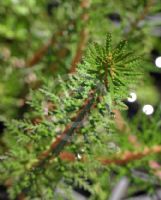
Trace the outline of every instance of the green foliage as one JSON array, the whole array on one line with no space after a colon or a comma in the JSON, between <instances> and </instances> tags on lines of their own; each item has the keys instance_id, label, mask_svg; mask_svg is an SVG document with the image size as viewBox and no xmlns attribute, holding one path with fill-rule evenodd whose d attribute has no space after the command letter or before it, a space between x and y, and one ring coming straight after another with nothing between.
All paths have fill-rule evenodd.
<instances>
[{"instance_id":1,"label":"green foliage","mask_svg":"<svg viewBox=\"0 0 161 200\"><path fill-rule=\"evenodd\" d=\"M65 179L74 179L76 185L83 187L91 192L95 195L97 191L92 191L84 179L88 174L93 167L99 168L100 164L96 160L96 164L93 160L91 165L79 163L79 152L83 149L90 159L109 154L108 144L111 140L111 134L115 129L112 123L111 113L113 108L125 106L122 102L123 98L127 97L127 92L129 84L125 85L136 75L137 67L137 57L132 56L132 54L124 50L125 42L121 42L116 48L110 50L108 46L111 46L110 34L108 34L106 41L106 47L96 44L92 45L89 49L83 63L79 65L77 74L69 76L69 81L59 78L57 84L55 80L55 89L59 84L59 94L55 95L53 92L54 89L53 84L45 88L33 93L31 105L34 109L33 113L24 121L14 121L8 125L8 132L5 138L5 142L10 150L9 158L4 160L1 166L1 173L3 173L2 181L6 180L10 176L12 180L12 186L9 190L12 198L27 188L30 192L30 199L41 195L37 193L40 191L39 187L43 187L43 190L49 189L49 185L45 185L48 181L44 174L53 179L53 183L50 187L52 191L65 175ZM59 145L54 148L49 156L45 157L42 163L37 167L32 169L34 162L39 160L39 154L49 148L51 141L55 140L68 125L72 123L72 127L67 131L67 137L61 141ZM45 163L49 161L53 156L58 156L63 150L68 141L72 145L66 147L68 151L78 155L78 163L73 165L64 163L58 159L54 159L47 167ZM41 118L41 122L35 125L30 119L32 116ZM88 98L92 95L91 99L86 107L82 107ZM33 187L34 181L39 180L37 187ZM50 110L49 104L57 107ZM96 103L96 110L90 108ZM69 173L73 167L75 174ZM83 122L85 114L88 118ZM109 80L108 85L106 85L106 79ZM81 115L78 111L83 109ZM108 103L110 98L111 105ZM82 127L83 123L87 125ZM79 134L74 132L78 132L79 129ZM122 71L120 72L120 67Z\"/></svg>"},{"instance_id":2,"label":"green foliage","mask_svg":"<svg viewBox=\"0 0 161 200\"><path fill-rule=\"evenodd\" d=\"M151 88L151 92L144 93L144 97L140 98L142 103L148 102L156 104L159 100L159 96L153 88L153 82L147 73L153 71L150 54L154 46L159 50L158 41L150 33L155 26L159 26L160 22L155 23L145 18L148 13L154 14L160 9L160 3L152 4L151 0L141 1L130 0L125 3L119 0L113 1L95 0L89 1L62 0L55 6L49 8L49 2L45 0L38 1L34 0L6 0L0 2L0 38L1 42L0 63L0 97L1 101L0 108L0 120L5 121L6 129L0 141L4 145L0 152L0 184L9 185L8 190L11 199L16 199L21 193L29 199L63 199L65 194L72 194L73 187L82 188L90 193L90 200L103 200L108 199L112 188L122 176L128 176L131 184L129 196L139 188L149 190L159 182L155 172L149 165L150 159L160 163L159 155L151 155L131 163L121 166L116 163L104 165L101 159L121 159L124 152L129 151L136 153L145 147L149 148L156 145L160 145L160 107L152 119L144 116L140 113L134 120L130 121L126 118L126 111L127 107L125 103L130 91L141 91ZM118 128L122 121L121 117L117 122L114 112L122 110L129 127ZM71 64L76 57L80 57L75 74L68 74ZM136 174L142 170L154 181L148 181ZM138 140L139 145L134 144L128 139L134 135ZM109 16L118 14L118 20L112 20ZM90 42L86 50L85 39ZM36 62L32 65L31 58L36 58ZM103 38L107 32L112 32L107 34L105 41ZM46 52L41 56L42 49ZM38 52L41 59L37 59ZM146 63L141 61L145 59ZM64 133L65 137L61 138Z\"/></svg>"},{"instance_id":3,"label":"green foliage","mask_svg":"<svg viewBox=\"0 0 161 200\"><path fill-rule=\"evenodd\" d=\"M95 74L96 78L101 80L101 84L106 86L110 93L110 97L115 104L119 106L121 106L117 108L125 107L122 103L121 101L128 96L128 92L130 87L132 88L135 83L136 85L136 82L141 74L140 66L138 62L139 61L139 57L138 56L134 56L133 53L128 51L126 41L122 41L113 49L111 49L111 36L109 33L107 36L106 43L105 47L101 48L102 47L98 44L94 44L89 48L87 56L85 60L85 65L87 65L87 69L91 74Z\"/></svg>"}]
</instances>

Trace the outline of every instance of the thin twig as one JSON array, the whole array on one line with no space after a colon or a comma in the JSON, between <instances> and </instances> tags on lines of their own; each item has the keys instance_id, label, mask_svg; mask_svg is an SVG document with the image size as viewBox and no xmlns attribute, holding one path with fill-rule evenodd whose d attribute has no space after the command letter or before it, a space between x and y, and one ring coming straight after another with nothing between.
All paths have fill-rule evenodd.
<instances>
[{"instance_id":1,"label":"thin twig","mask_svg":"<svg viewBox=\"0 0 161 200\"><path fill-rule=\"evenodd\" d=\"M31 67L40 62L44 56L48 51L48 49L52 46L57 43L57 39L61 36L63 35L64 31L69 25L68 23L65 27L66 28L63 28L55 33L50 40L39 49L38 50L38 51L34 53L35 54L31 57L33 58L31 58L26 61L26 65L27 67Z\"/></svg>"},{"instance_id":2,"label":"thin twig","mask_svg":"<svg viewBox=\"0 0 161 200\"><path fill-rule=\"evenodd\" d=\"M106 159L108 158L96 158L96 160L100 161L100 163L104 165L117 164L121 165L126 164L133 161L138 160L139 160L150 155L155 154L161 153L161 146L159 145L154 145L156 146L148 147L144 147L142 151L127 151L120 153L116 155L112 158ZM77 160L76 156L72 153L68 152L61 152L59 156L62 160L72 162L77 161ZM81 157L83 158L78 161L82 162L88 162L88 160L86 156L85 155Z\"/></svg>"},{"instance_id":3,"label":"thin twig","mask_svg":"<svg viewBox=\"0 0 161 200\"><path fill-rule=\"evenodd\" d=\"M46 44L37 51L32 57L31 59L30 57L30 59L26 61L26 65L27 67L31 67L40 62L43 57L47 52L50 46L51 46L57 41L53 38L51 39L49 39L51 40L46 43L48 44Z\"/></svg>"},{"instance_id":4,"label":"thin twig","mask_svg":"<svg viewBox=\"0 0 161 200\"><path fill-rule=\"evenodd\" d=\"M152 6L154 2L154 0L148 0L148 1L142 12L140 14L136 19L135 21L131 23L130 30L127 32L126 37L127 37L132 34L132 33L136 28L138 26L139 22L145 19L145 18L148 14L150 10L150 9Z\"/></svg>"},{"instance_id":5,"label":"thin twig","mask_svg":"<svg viewBox=\"0 0 161 200\"><path fill-rule=\"evenodd\" d=\"M159 145L154 145L156 146L148 147L143 147L145 148L141 151L137 151L135 152L125 151L122 155L118 155L118 157L113 159L102 159L100 160L102 164L106 164L104 165L111 164L126 164L130 162L135 160L139 160L147 156L154 154L161 153L161 146Z\"/></svg>"},{"instance_id":6,"label":"thin twig","mask_svg":"<svg viewBox=\"0 0 161 200\"><path fill-rule=\"evenodd\" d=\"M65 129L56 139L50 146L50 148L42 153L38 157L38 161L32 165L32 168L35 167L39 166L44 163L44 162L52 157L52 159L59 155L61 151L62 151L66 144L70 142L71 141L69 141L71 137L82 125L83 121L90 110L94 105L95 95L95 90L92 90L89 95L88 99L86 99L82 107L78 112L74 119L74 120L71 124L67 125Z\"/></svg>"},{"instance_id":7,"label":"thin twig","mask_svg":"<svg viewBox=\"0 0 161 200\"><path fill-rule=\"evenodd\" d=\"M70 70L70 73L74 73L76 70L77 65L81 60L83 52L84 49L88 40L88 36L89 32L86 26L87 23L89 19L88 9L90 6L90 0L82 0L81 4L82 10L83 8L83 13L81 18L83 22L83 27L80 33L80 40L79 40L76 52L74 58L73 58Z\"/></svg>"}]
</instances>

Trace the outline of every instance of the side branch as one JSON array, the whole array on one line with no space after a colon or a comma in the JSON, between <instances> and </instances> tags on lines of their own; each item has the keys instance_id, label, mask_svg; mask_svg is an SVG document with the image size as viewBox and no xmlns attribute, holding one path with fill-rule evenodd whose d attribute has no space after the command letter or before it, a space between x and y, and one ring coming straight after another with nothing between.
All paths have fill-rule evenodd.
<instances>
[{"instance_id":1,"label":"side branch","mask_svg":"<svg viewBox=\"0 0 161 200\"><path fill-rule=\"evenodd\" d=\"M161 153L161 146L159 145L155 145L157 146L149 147L143 147L145 148L141 151L131 152L133 151L126 151L121 154L119 154L112 158L106 159L108 158L96 158L96 160L100 161L100 163L104 165L117 164L121 165L126 164L133 161L142 159L143 158L149 156L153 154L156 154ZM61 152L59 156L62 160L72 162L76 161L77 159L73 153L65 152ZM88 162L87 157L84 155L81 160L78 161L82 162Z\"/></svg>"},{"instance_id":2,"label":"side branch","mask_svg":"<svg viewBox=\"0 0 161 200\"><path fill-rule=\"evenodd\" d=\"M157 145L156 146L150 147L143 147L145 148L141 151L137 152L138 151L134 152L126 151L121 155L116 157L117 158L111 159L102 159L100 160L102 164L106 165L111 164L118 164L123 165L121 164L126 164L133 161L142 159L143 158L149 156L153 154L161 153L161 146Z\"/></svg>"}]
</instances>

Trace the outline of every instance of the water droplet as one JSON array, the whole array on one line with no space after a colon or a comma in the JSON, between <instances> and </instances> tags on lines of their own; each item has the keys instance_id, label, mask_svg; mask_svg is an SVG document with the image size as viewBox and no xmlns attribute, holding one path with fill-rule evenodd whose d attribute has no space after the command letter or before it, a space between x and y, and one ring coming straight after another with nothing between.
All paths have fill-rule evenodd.
<instances>
[{"instance_id":1,"label":"water droplet","mask_svg":"<svg viewBox=\"0 0 161 200\"><path fill-rule=\"evenodd\" d=\"M78 152L77 157L79 159L79 161L82 157Z\"/></svg>"},{"instance_id":2,"label":"water droplet","mask_svg":"<svg viewBox=\"0 0 161 200\"><path fill-rule=\"evenodd\" d=\"M161 68L161 56L160 56L156 58L155 63L156 67Z\"/></svg>"},{"instance_id":3,"label":"water droplet","mask_svg":"<svg viewBox=\"0 0 161 200\"><path fill-rule=\"evenodd\" d=\"M136 93L132 92L131 91L130 96L127 100L129 100L127 101L131 103L136 101L137 100L137 96Z\"/></svg>"},{"instance_id":4,"label":"water droplet","mask_svg":"<svg viewBox=\"0 0 161 200\"><path fill-rule=\"evenodd\" d=\"M154 111L154 109L152 105L147 105L149 104L145 105L144 104L142 111L147 115L151 115Z\"/></svg>"}]
</instances>

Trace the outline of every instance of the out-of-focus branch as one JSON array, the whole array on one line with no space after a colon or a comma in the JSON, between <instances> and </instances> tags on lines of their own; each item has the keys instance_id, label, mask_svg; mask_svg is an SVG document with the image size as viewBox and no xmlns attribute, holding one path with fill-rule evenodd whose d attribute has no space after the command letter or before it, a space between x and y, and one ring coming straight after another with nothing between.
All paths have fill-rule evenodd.
<instances>
[{"instance_id":1,"label":"out-of-focus branch","mask_svg":"<svg viewBox=\"0 0 161 200\"><path fill-rule=\"evenodd\" d=\"M49 40L51 41L49 41L34 54L28 61L27 59L26 65L27 67L31 67L40 62L43 57L47 52L49 48L50 47L56 43L57 41L56 37L53 37ZM57 36L61 36L63 33L63 31L59 31L58 33L54 34L54 36L57 35Z\"/></svg>"},{"instance_id":2,"label":"out-of-focus branch","mask_svg":"<svg viewBox=\"0 0 161 200\"><path fill-rule=\"evenodd\" d=\"M141 15L137 17L139 18L135 18L137 19L131 24L132 26L131 25L132 29L136 28L136 27L140 21L141 21L146 17L149 12L150 9L154 2L154 0L148 0L147 4L146 5L143 10L144 11L140 14Z\"/></svg>"},{"instance_id":3,"label":"out-of-focus branch","mask_svg":"<svg viewBox=\"0 0 161 200\"><path fill-rule=\"evenodd\" d=\"M118 128L121 132L130 133L131 132L130 128L122 116L120 112L121 111L116 110L114 111L116 118L115 116L115 121ZM161 179L161 168L158 167L158 168L155 166L161 166L154 160L150 160L148 164L149 166L153 171L155 175ZM128 136L128 137L129 142L137 149L142 147L140 146L143 146L138 139L136 135L130 134Z\"/></svg>"},{"instance_id":4,"label":"out-of-focus branch","mask_svg":"<svg viewBox=\"0 0 161 200\"><path fill-rule=\"evenodd\" d=\"M78 46L77 47L76 53L72 61L70 72L73 73L75 72L76 68L76 66L80 61L82 57L82 54L88 40L88 30L86 26L87 21L88 23L89 16L87 11L90 6L90 0L82 0L81 5L82 10L83 8L83 12L81 18L83 23L83 27L80 33ZM27 67L31 67L40 62L44 56L47 52L50 47L57 43L57 39L58 37L63 35L64 30L68 27L69 23L67 26L53 35L51 39L33 54L33 56L26 61L26 65Z\"/></svg>"},{"instance_id":5,"label":"out-of-focus branch","mask_svg":"<svg viewBox=\"0 0 161 200\"><path fill-rule=\"evenodd\" d=\"M118 129L119 130L125 133L129 132L130 130L130 129L127 123L122 116L120 111L118 110L113 110L113 111L115 115L115 119L114 117L116 125Z\"/></svg>"},{"instance_id":6,"label":"out-of-focus branch","mask_svg":"<svg viewBox=\"0 0 161 200\"><path fill-rule=\"evenodd\" d=\"M17 199L20 200L26 200L25 194L22 193L18 195Z\"/></svg>"},{"instance_id":7,"label":"out-of-focus branch","mask_svg":"<svg viewBox=\"0 0 161 200\"><path fill-rule=\"evenodd\" d=\"M88 10L90 6L90 0L82 0L81 5L81 7L83 11L82 17L81 18L83 23L83 27L80 33L79 40L77 47L77 49L74 57L71 64L70 73L74 73L76 71L76 67L77 65L80 61L82 57L82 54L88 40L88 36L89 32L87 26L86 28L87 21L88 23L89 17Z\"/></svg>"},{"instance_id":8,"label":"out-of-focus branch","mask_svg":"<svg viewBox=\"0 0 161 200\"><path fill-rule=\"evenodd\" d=\"M144 20L145 18L148 14L150 10L150 9L154 3L154 0L148 0L146 5L143 10L140 14L135 20L135 21L131 23L129 32L127 32L126 36L127 38L130 34L131 36L131 33L135 30L138 25L140 21Z\"/></svg>"},{"instance_id":9,"label":"out-of-focus branch","mask_svg":"<svg viewBox=\"0 0 161 200\"><path fill-rule=\"evenodd\" d=\"M63 28L55 33L50 40L34 53L32 57L26 61L26 65L27 67L31 67L40 62L44 56L48 51L48 49L52 46L57 43L57 39L61 36L63 35L64 30L66 30L66 29L69 25L69 24L67 25Z\"/></svg>"},{"instance_id":10,"label":"out-of-focus branch","mask_svg":"<svg viewBox=\"0 0 161 200\"><path fill-rule=\"evenodd\" d=\"M102 164L108 165L109 164L114 164L112 163L117 164L126 164L132 161L139 160L147 156L154 154L161 153L161 146L159 145L154 145L156 146L148 147L144 147L142 151L130 152L132 151L126 151L120 155L119 154L116 158L112 159L102 159L100 160Z\"/></svg>"}]
</instances>

